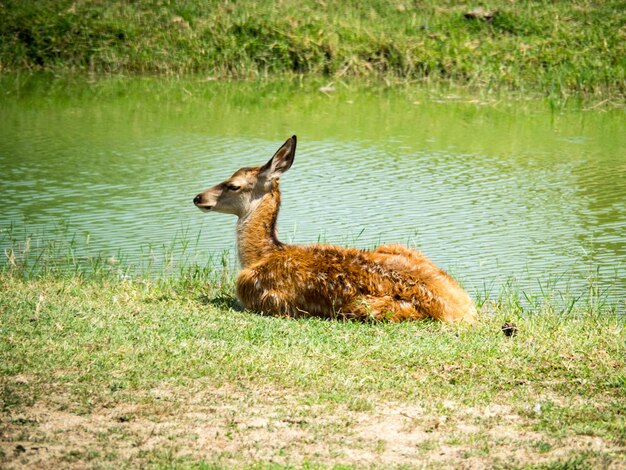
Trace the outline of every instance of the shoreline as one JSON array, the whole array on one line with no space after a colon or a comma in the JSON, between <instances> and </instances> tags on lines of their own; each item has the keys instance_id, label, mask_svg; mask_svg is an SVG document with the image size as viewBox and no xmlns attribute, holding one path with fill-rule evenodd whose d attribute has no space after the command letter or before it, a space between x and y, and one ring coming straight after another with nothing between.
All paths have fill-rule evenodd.
<instances>
[{"instance_id":1,"label":"shoreline","mask_svg":"<svg viewBox=\"0 0 626 470\"><path fill-rule=\"evenodd\" d=\"M389 96L401 97L416 105L426 102L443 105L448 104L471 105L494 108L516 104L521 112L533 113L536 109L547 108L560 112L601 112L626 109L626 100L619 96L596 96L576 95L565 97L546 96L538 92L525 92L497 89L487 90L450 82L429 83L416 81L409 84L400 81L392 82L386 79L369 77L353 77L336 79L320 76L300 76L290 75L252 79L230 78L217 78L201 74L181 75L161 75L149 74L137 75L120 73L107 74L41 71L13 71L0 74L0 86L5 102L19 100L28 97L62 97L81 100L92 96L100 99L110 93L112 98L120 97L116 90L108 90L122 81L147 94L151 85L167 95L179 96L182 101L205 95L207 99L215 99L213 89L223 89L244 90L247 94L258 93L257 100L269 97L277 91L312 96L321 96L330 99L350 101L352 95L364 93L382 97Z\"/></svg>"}]
</instances>

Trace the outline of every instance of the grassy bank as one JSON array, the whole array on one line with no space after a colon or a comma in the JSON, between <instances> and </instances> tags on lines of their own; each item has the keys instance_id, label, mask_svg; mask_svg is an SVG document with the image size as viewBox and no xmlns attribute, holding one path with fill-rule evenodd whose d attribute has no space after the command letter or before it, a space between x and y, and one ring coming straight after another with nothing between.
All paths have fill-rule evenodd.
<instances>
[{"instance_id":1,"label":"grassy bank","mask_svg":"<svg viewBox=\"0 0 626 470\"><path fill-rule=\"evenodd\" d=\"M621 1L576 1L572 2L496 1L484 3L489 19L465 17L475 4L437 1L369 0L365 2L313 1L256 2L187 1L93 2L66 0L44 0L33 2L10 0L0 3L0 67L2 71L44 70L62 73L204 74L216 78L240 78L317 76L337 80L351 77L383 79L389 82L463 85L483 90L510 90L562 98L574 95L618 101L623 100L626 89L626 12Z\"/></svg>"},{"instance_id":2,"label":"grassy bank","mask_svg":"<svg viewBox=\"0 0 626 470\"><path fill-rule=\"evenodd\" d=\"M547 303L521 315L510 292L482 304L482 321L474 328L459 328L428 322L393 325L264 317L236 308L229 279L217 280L189 273L172 279L121 278L106 274L90 275L53 273L28 277L22 269L5 267L0 274L0 460L7 467L126 467L223 468L248 466L279 467L378 466L585 468L625 465L626 445L626 331L624 320L609 309L593 313L581 303L562 316ZM503 321L515 321L518 334L509 338L500 331Z\"/></svg>"}]
</instances>

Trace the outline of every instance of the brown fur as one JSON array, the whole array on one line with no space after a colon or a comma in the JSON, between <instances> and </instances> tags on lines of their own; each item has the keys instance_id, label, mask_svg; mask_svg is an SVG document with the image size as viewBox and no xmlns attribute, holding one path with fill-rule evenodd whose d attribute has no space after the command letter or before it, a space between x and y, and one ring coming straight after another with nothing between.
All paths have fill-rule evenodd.
<instances>
[{"instance_id":1,"label":"brown fur","mask_svg":"<svg viewBox=\"0 0 626 470\"><path fill-rule=\"evenodd\" d=\"M296 140L295 135L283 145L267 164L262 167L240 169L228 180L196 196L194 203L202 210L232 213L238 215L237 234L238 253L242 269L237 278L237 295L244 306L251 310L294 317L307 316L353 318L398 321L430 317L441 321L474 323L476 316L476 309L468 294L444 271L436 266L421 253L401 245L389 245L381 246L372 251L321 244L305 245L286 245L277 240L276 222L280 206L279 176L290 168L295 152Z\"/></svg>"}]
</instances>

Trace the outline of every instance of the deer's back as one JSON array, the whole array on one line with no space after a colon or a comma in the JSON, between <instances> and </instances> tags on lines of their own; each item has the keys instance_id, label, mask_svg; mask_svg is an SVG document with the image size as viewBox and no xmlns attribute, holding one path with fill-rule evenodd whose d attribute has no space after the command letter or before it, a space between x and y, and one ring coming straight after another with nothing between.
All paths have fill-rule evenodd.
<instances>
[{"instance_id":1,"label":"deer's back","mask_svg":"<svg viewBox=\"0 0 626 470\"><path fill-rule=\"evenodd\" d=\"M468 308L463 304L472 302L465 292L445 272L438 268L419 252L397 245L382 247L372 251L326 245L313 245L297 246L287 245L278 249L251 266L241 271L237 280L237 292L239 298L246 308L274 314L294 316L319 316L328 317L340 314L350 315L350 310L361 310L354 306L368 298L385 298L392 302L402 302L415 310L414 318L446 316L445 309L459 310Z\"/></svg>"}]
</instances>

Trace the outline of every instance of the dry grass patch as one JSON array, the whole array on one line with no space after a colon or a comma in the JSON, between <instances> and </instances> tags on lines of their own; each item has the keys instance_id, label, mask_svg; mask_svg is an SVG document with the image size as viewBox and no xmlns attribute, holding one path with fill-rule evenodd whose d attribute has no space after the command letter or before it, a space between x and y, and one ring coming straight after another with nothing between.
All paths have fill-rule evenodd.
<instances>
[{"instance_id":1,"label":"dry grass patch","mask_svg":"<svg viewBox=\"0 0 626 470\"><path fill-rule=\"evenodd\" d=\"M191 388L180 388L167 385L136 395L131 402L110 403L82 416L62 409L71 406L58 396L1 416L3 464L10 468L59 468L172 466L176 467L209 466L232 468L273 465L289 467L316 466L392 467L467 468L518 467L564 462L584 461L585 465L618 468L626 463L624 445L599 437L578 435L560 439L547 432L532 430L532 419L522 415L512 406L496 404L470 408L456 402L435 400L435 406L408 402L384 401L366 410L355 410L351 404L321 403L303 392L265 388L258 390L228 386L217 388L201 381Z\"/></svg>"}]
</instances>

